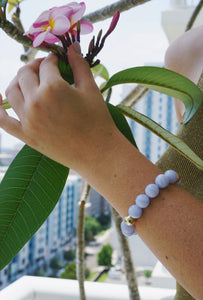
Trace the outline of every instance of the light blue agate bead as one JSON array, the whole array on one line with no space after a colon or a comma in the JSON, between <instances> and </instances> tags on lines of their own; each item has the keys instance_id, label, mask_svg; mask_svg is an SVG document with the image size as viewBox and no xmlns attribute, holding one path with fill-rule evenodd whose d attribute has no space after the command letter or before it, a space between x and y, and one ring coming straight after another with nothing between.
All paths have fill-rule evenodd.
<instances>
[{"instance_id":1,"label":"light blue agate bead","mask_svg":"<svg viewBox=\"0 0 203 300\"><path fill-rule=\"evenodd\" d=\"M165 173L166 176L168 177L170 185L171 184L176 183L176 182L178 179L178 174L173 170L167 170Z\"/></svg>"},{"instance_id":2,"label":"light blue agate bead","mask_svg":"<svg viewBox=\"0 0 203 300\"><path fill-rule=\"evenodd\" d=\"M130 217L134 218L135 219L140 218L142 214L142 208L138 206L135 204L131 206L130 205L128 212Z\"/></svg>"},{"instance_id":3,"label":"light blue agate bead","mask_svg":"<svg viewBox=\"0 0 203 300\"><path fill-rule=\"evenodd\" d=\"M121 222L121 230L123 234L123 235L127 236L131 236L131 235L135 234L135 225L127 225L124 220Z\"/></svg>"},{"instance_id":4,"label":"light blue agate bead","mask_svg":"<svg viewBox=\"0 0 203 300\"><path fill-rule=\"evenodd\" d=\"M141 194L137 196L135 201L136 205L142 208L144 208L148 207L148 206L150 202L150 200L148 196L144 194Z\"/></svg>"},{"instance_id":5,"label":"light blue agate bead","mask_svg":"<svg viewBox=\"0 0 203 300\"><path fill-rule=\"evenodd\" d=\"M150 184L146 186L145 191L146 195L150 198L154 198L158 196L159 194L159 187L155 184Z\"/></svg>"},{"instance_id":6,"label":"light blue agate bead","mask_svg":"<svg viewBox=\"0 0 203 300\"><path fill-rule=\"evenodd\" d=\"M169 185L169 181L168 177L164 174L161 174L157 176L155 180L155 184L159 186L158 187L162 189L167 187Z\"/></svg>"}]
</instances>

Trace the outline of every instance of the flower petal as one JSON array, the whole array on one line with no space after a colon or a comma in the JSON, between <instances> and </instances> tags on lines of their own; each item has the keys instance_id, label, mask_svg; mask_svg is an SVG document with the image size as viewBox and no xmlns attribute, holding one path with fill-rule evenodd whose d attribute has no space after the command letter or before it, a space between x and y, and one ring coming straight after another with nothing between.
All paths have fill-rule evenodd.
<instances>
[{"instance_id":1,"label":"flower petal","mask_svg":"<svg viewBox=\"0 0 203 300\"><path fill-rule=\"evenodd\" d=\"M48 33L49 32L45 31L40 33L36 36L35 37L33 43L33 47L38 47L45 39L48 34Z\"/></svg>"},{"instance_id":2,"label":"flower petal","mask_svg":"<svg viewBox=\"0 0 203 300\"><path fill-rule=\"evenodd\" d=\"M40 15L37 19L33 24L33 27L36 28L41 26L48 25L48 21L50 17L50 11L47 10L42 13Z\"/></svg>"},{"instance_id":3,"label":"flower petal","mask_svg":"<svg viewBox=\"0 0 203 300\"><path fill-rule=\"evenodd\" d=\"M48 33L44 41L51 44L58 42L60 42L60 41L56 36L51 33Z\"/></svg>"},{"instance_id":4,"label":"flower petal","mask_svg":"<svg viewBox=\"0 0 203 300\"><path fill-rule=\"evenodd\" d=\"M80 25L81 34L87 34L92 32L93 30L93 25L90 23L86 21L82 21L81 20Z\"/></svg>"},{"instance_id":5,"label":"flower petal","mask_svg":"<svg viewBox=\"0 0 203 300\"><path fill-rule=\"evenodd\" d=\"M51 17L55 17L59 15L61 16L63 15L67 17L69 17L70 16L72 12L72 8L70 7L68 6L70 5L63 5L65 6L56 7L52 7L54 8L50 9L51 15Z\"/></svg>"},{"instance_id":6,"label":"flower petal","mask_svg":"<svg viewBox=\"0 0 203 300\"><path fill-rule=\"evenodd\" d=\"M58 35L62 35L69 30L71 24L70 23L70 22L67 17L63 16L59 16L59 15L55 17L53 21L55 22L54 28L52 29L52 33Z\"/></svg>"},{"instance_id":7,"label":"flower petal","mask_svg":"<svg viewBox=\"0 0 203 300\"><path fill-rule=\"evenodd\" d=\"M72 6L74 10L72 15L71 18L72 23L74 23L81 19L84 14L86 7L85 3L83 2L82 2L77 6L79 7L74 7L74 5ZM71 6L71 2L69 5ZM74 4L73 1L72 4Z\"/></svg>"}]
</instances>

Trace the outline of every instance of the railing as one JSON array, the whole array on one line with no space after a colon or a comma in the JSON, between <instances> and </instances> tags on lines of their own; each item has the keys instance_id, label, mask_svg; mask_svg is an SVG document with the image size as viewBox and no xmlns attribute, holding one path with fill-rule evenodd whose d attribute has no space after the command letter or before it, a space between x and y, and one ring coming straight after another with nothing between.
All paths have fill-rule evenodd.
<instances>
[{"instance_id":1,"label":"railing","mask_svg":"<svg viewBox=\"0 0 203 300\"><path fill-rule=\"evenodd\" d=\"M59 279L40 277L24 276L0 292L0 299L3 300L71 300L80 300L79 293L78 282L75 280ZM123 284L99 283L91 282L85 282L85 286L86 294L88 300L128 300L129 298L127 285ZM139 289L140 295L142 300L162 300L167 298L167 300L172 300L175 294L175 290L171 289L166 289L156 288L145 286L140 286Z\"/></svg>"}]
</instances>

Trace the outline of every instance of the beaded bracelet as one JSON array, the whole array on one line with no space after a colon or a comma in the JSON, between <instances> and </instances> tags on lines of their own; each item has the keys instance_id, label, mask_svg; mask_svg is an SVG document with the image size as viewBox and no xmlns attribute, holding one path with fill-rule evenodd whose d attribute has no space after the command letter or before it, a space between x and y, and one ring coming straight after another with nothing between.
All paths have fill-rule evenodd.
<instances>
[{"instance_id":1,"label":"beaded bracelet","mask_svg":"<svg viewBox=\"0 0 203 300\"><path fill-rule=\"evenodd\" d=\"M148 207L150 203L150 199L156 198L159 194L159 190L162 189L166 188L170 184L180 183L180 179L178 174L173 170L167 170L164 174L160 174L156 177L155 182L155 184L150 184L146 186L145 190L145 194L140 194L136 197L135 202L135 204L131 205L128 211L129 215L125 217L121 224L121 230L123 234L123 235L127 236L136 235L135 226L136 219L140 218L142 215L142 209Z\"/></svg>"}]
</instances>

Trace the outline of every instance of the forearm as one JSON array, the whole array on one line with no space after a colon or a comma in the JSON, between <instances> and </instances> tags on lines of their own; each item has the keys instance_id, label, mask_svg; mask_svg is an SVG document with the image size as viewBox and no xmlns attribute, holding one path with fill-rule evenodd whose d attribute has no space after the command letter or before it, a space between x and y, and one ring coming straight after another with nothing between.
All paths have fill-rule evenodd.
<instances>
[{"instance_id":1,"label":"forearm","mask_svg":"<svg viewBox=\"0 0 203 300\"><path fill-rule=\"evenodd\" d=\"M203 292L201 285L202 272L201 255L201 250L203 242L202 235L203 219L202 221L203 209L202 204L189 194L176 185L170 185L169 187L161 191L159 196L151 201L150 206L144 210L143 216L136 222L136 231L157 257L175 277L195 298L200 299ZM128 215L128 207L133 204L137 195L144 192L146 185L154 182L155 178L161 171L137 151L125 138L118 134L115 137L116 148L110 153L110 149L108 149L106 157L103 153L103 159L100 164L95 166L93 174L88 172L82 175L89 181L89 183L105 196L109 202L123 217Z\"/></svg>"}]
</instances>

